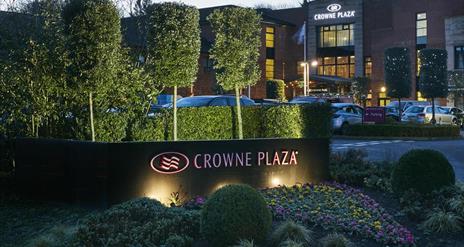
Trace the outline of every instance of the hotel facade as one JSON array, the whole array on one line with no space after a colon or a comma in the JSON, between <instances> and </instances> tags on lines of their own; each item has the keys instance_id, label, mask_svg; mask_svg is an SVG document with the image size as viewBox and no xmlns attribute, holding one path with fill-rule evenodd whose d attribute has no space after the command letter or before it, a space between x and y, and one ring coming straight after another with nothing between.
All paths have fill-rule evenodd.
<instances>
[{"instance_id":1,"label":"hotel facade","mask_svg":"<svg viewBox=\"0 0 464 247\"><path fill-rule=\"evenodd\" d=\"M259 62L262 70L262 78L253 86L243 91L244 94L256 99L267 98L266 81L270 79L283 79L287 85L287 98L302 94L303 63L310 64L317 60L317 66L309 66L309 94L320 95L349 96L351 83L354 77L370 77L368 105L384 105L388 103L384 79L384 52L386 48L400 46L409 48L412 65L412 85L410 99L421 99L420 89L417 82L420 69L418 57L421 49L428 48L439 48L448 50L448 71L464 71L464 0L416 0L412 1L398 0L315 0L304 3L302 7L276 10L258 9L262 16L262 43ZM184 96L193 95L214 94L219 92L212 67L213 63L209 58L209 50L215 39L205 18L215 9L231 6L220 6L214 8L200 9L202 36L202 47L198 79L194 86L181 92ZM442 100L443 104L463 106L463 98ZM123 19L123 27L129 20ZM306 30L306 37L302 35ZM306 29L302 28L306 23Z\"/></svg>"}]
</instances>

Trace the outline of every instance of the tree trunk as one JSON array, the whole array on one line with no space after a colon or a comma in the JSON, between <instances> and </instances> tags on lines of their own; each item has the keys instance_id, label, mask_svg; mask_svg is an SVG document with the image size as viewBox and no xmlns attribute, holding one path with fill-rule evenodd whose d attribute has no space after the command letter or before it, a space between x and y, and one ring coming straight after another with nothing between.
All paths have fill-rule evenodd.
<instances>
[{"instance_id":1,"label":"tree trunk","mask_svg":"<svg viewBox=\"0 0 464 247\"><path fill-rule=\"evenodd\" d=\"M240 93L238 85L236 85L235 88L236 100L237 118L238 133L238 137L240 140L243 139L242 119L240 101Z\"/></svg>"},{"instance_id":2,"label":"tree trunk","mask_svg":"<svg viewBox=\"0 0 464 247\"><path fill-rule=\"evenodd\" d=\"M174 86L173 93L173 140L176 141L177 141L177 86Z\"/></svg>"},{"instance_id":3,"label":"tree trunk","mask_svg":"<svg viewBox=\"0 0 464 247\"><path fill-rule=\"evenodd\" d=\"M89 106L90 118L91 136L93 143L95 140L95 133L94 122L93 105L93 99L92 92L90 92L89 95Z\"/></svg>"},{"instance_id":4,"label":"tree trunk","mask_svg":"<svg viewBox=\"0 0 464 247\"><path fill-rule=\"evenodd\" d=\"M403 109L401 105L401 98L398 98L398 108L399 116L398 121L401 122Z\"/></svg>"},{"instance_id":5,"label":"tree trunk","mask_svg":"<svg viewBox=\"0 0 464 247\"><path fill-rule=\"evenodd\" d=\"M33 138L35 135L35 121L34 114L32 114L31 119L31 125L32 123L31 130L32 130L31 135Z\"/></svg>"},{"instance_id":6,"label":"tree trunk","mask_svg":"<svg viewBox=\"0 0 464 247\"><path fill-rule=\"evenodd\" d=\"M434 126L436 124L435 113L435 104L433 96L432 98L432 117L431 122Z\"/></svg>"}]
</instances>

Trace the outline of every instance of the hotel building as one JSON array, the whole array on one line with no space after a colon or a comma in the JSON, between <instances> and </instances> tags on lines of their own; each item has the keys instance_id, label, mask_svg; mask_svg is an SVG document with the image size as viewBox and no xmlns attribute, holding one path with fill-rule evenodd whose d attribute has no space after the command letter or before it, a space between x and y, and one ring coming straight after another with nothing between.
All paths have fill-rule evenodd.
<instances>
[{"instance_id":1,"label":"hotel building","mask_svg":"<svg viewBox=\"0 0 464 247\"><path fill-rule=\"evenodd\" d=\"M399 0L315 0L304 3L302 7L277 10L257 9L262 15L262 44L259 62L262 70L262 78L256 85L244 90L243 94L249 95L254 99L266 98L266 79L283 79L287 84L287 96L291 97L302 94L301 81L303 77L303 69L302 65L305 51L307 62L318 61L317 66L309 68L310 80L308 94L350 95L350 86L353 78L365 76L371 79L369 87L368 105L386 105L389 101L385 91L384 72L384 52L386 48L400 46L409 48L412 64L412 85L410 99L421 99L420 90L417 83L420 69L418 55L423 48L439 48L448 50L448 71L464 71L464 0L415 0L411 1ZM208 55L209 49L215 40L206 18L214 9L230 6L220 6L213 8L200 9L202 36L202 47L198 79L193 87L181 93L185 95L214 94L218 91L211 60ZM450 99L441 103L463 105L462 99ZM301 40L302 28L306 22L306 47ZM133 40L134 32L125 28L126 40ZM130 17L122 20L123 27L130 26ZM138 46L129 42L129 46Z\"/></svg>"}]
</instances>

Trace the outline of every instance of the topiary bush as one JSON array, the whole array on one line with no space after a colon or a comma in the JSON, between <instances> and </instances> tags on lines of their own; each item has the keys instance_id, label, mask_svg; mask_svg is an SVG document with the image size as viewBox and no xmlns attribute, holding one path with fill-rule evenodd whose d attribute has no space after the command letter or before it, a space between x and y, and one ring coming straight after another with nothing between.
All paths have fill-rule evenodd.
<instances>
[{"instance_id":1,"label":"topiary bush","mask_svg":"<svg viewBox=\"0 0 464 247\"><path fill-rule=\"evenodd\" d=\"M454 185L455 181L455 174L452 166L443 154L434 150L421 150L417 149L408 152L401 157L397 166L393 169L392 176L392 188L394 192L401 195L406 191L411 189L420 193L431 193L432 191L440 189L444 187Z\"/></svg>"},{"instance_id":2,"label":"topiary bush","mask_svg":"<svg viewBox=\"0 0 464 247\"><path fill-rule=\"evenodd\" d=\"M155 200L146 198L140 198L117 205L107 210L102 213L94 214L86 219L77 231L76 236L77 245L90 247L105 246L159 246L163 245L181 247L188 247L192 245L194 239L198 237L200 217L199 211L193 210L187 210L180 208L168 208L164 206L159 202Z\"/></svg>"},{"instance_id":3,"label":"topiary bush","mask_svg":"<svg viewBox=\"0 0 464 247\"><path fill-rule=\"evenodd\" d=\"M263 197L258 191L247 185L228 185L216 191L207 201L202 210L201 217L201 230L202 234L209 242L211 246L219 247L222 246L229 246L234 244L241 239L252 239L258 243L262 243L266 238L268 233L271 229L272 220L272 216Z\"/></svg>"},{"instance_id":4,"label":"topiary bush","mask_svg":"<svg viewBox=\"0 0 464 247\"><path fill-rule=\"evenodd\" d=\"M266 88L267 98L280 100L280 102L284 102L286 101L285 90L286 85L284 81L282 80L274 79L272 80L268 80L266 83Z\"/></svg>"}]
</instances>

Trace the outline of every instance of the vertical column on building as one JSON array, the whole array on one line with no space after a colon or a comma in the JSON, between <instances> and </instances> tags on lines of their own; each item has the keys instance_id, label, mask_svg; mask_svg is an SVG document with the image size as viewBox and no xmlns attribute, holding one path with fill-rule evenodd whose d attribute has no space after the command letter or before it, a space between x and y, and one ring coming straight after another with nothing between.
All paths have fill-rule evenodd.
<instances>
[{"instance_id":1,"label":"vertical column on building","mask_svg":"<svg viewBox=\"0 0 464 247\"><path fill-rule=\"evenodd\" d=\"M361 0L357 2L357 6L356 8L358 11L355 16L354 33L355 39L354 37L355 51L355 77L360 77L364 76L364 49L363 40L364 42L363 36L364 38L363 29L363 15L364 17L363 10L363 1Z\"/></svg>"}]
</instances>

